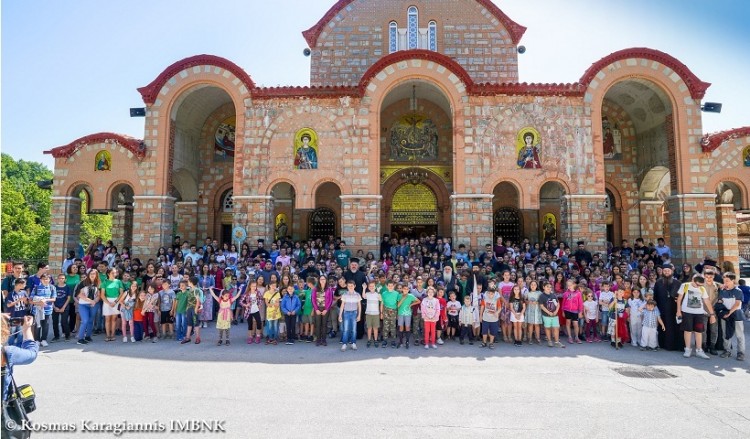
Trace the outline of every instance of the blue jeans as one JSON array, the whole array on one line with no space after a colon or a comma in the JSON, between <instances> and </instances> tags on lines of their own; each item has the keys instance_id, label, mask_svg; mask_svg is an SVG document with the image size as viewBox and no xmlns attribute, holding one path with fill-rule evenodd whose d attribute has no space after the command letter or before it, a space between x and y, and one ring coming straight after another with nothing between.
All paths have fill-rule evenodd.
<instances>
[{"instance_id":1,"label":"blue jeans","mask_svg":"<svg viewBox=\"0 0 750 439\"><path fill-rule=\"evenodd\" d=\"M357 311L344 311L343 314L342 325L343 323L342 335L342 343L356 343L356 325Z\"/></svg>"},{"instance_id":2,"label":"blue jeans","mask_svg":"<svg viewBox=\"0 0 750 439\"><path fill-rule=\"evenodd\" d=\"M91 305L85 304L79 304L80 323L79 327L78 336L78 340L82 339L86 336L91 337L93 333L93 319L95 312L96 307Z\"/></svg>"},{"instance_id":3,"label":"blue jeans","mask_svg":"<svg viewBox=\"0 0 750 439\"><path fill-rule=\"evenodd\" d=\"M8 339L8 346L15 346L20 347L22 343L23 339L22 330L22 326L10 326L10 335Z\"/></svg>"},{"instance_id":4,"label":"blue jeans","mask_svg":"<svg viewBox=\"0 0 750 439\"><path fill-rule=\"evenodd\" d=\"M186 317L186 313L176 313L175 320L175 329L177 340L183 340L186 334L187 324Z\"/></svg>"},{"instance_id":5,"label":"blue jeans","mask_svg":"<svg viewBox=\"0 0 750 439\"><path fill-rule=\"evenodd\" d=\"M100 301L94 306L93 311L94 311L91 319L94 329L99 331L104 330L104 324L103 311L102 313L103 307L103 303L104 302Z\"/></svg>"},{"instance_id":6,"label":"blue jeans","mask_svg":"<svg viewBox=\"0 0 750 439\"><path fill-rule=\"evenodd\" d=\"M278 319L276 320L267 320L266 325L266 334L268 339L271 340L278 340L278 335L279 321Z\"/></svg>"},{"instance_id":7,"label":"blue jeans","mask_svg":"<svg viewBox=\"0 0 750 439\"><path fill-rule=\"evenodd\" d=\"M600 311L600 324L604 327L604 331L602 333L602 337L605 337L607 333L608 324L609 320L609 312L607 311Z\"/></svg>"}]
</instances>

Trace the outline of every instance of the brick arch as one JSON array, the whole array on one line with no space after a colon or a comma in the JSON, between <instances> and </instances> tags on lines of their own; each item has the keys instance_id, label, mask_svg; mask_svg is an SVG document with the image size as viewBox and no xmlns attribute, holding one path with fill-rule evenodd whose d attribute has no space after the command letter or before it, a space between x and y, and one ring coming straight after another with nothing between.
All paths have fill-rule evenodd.
<instances>
[{"instance_id":1,"label":"brick arch","mask_svg":"<svg viewBox=\"0 0 750 439\"><path fill-rule=\"evenodd\" d=\"M397 52L382 59L371 68L361 84L364 95L370 102L368 109L371 127L381 127L382 104L389 93L405 82L411 80L424 81L437 88L449 102L452 114L447 115L451 118L453 159L453 192L458 193L466 193L466 187L463 165L465 161L464 144L464 97L467 92L467 86L473 83L464 70L456 63L443 55L421 50ZM369 149L369 169L380 169L380 154L379 129L370 129L371 140L379 147ZM369 192L374 195L380 191L380 182L379 173L372 173L368 182Z\"/></svg>"},{"instance_id":2,"label":"brick arch","mask_svg":"<svg viewBox=\"0 0 750 439\"><path fill-rule=\"evenodd\" d=\"M116 209L117 205L113 203L116 195L115 189L122 185L128 185L133 191L134 196L140 194L137 190L140 186L129 180L122 179L114 182L110 184L106 192L106 196L107 204L106 208L111 209Z\"/></svg>"},{"instance_id":3,"label":"brick arch","mask_svg":"<svg viewBox=\"0 0 750 439\"><path fill-rule=\"evenodd\" d=\"M450 194L444 181L436 174L432 172L428 172L424 184L428 186L436 196L438 212L439 217L438 222L439 233L445 236L451 236L451 205ZM390 216L393 197L396 190L404 184L409 184L398 177L400 173L396 173L388 178L383 184L379 192L382 196L381 223L383 229L383 233L389 233L391 223Z\"/></svg>"},{"instance_id":4,"label":"brick arch","mask_svg":"<svg viewBox=\"0 0 750 439\"><path fill-rule=\"evenodd\" d=\"M526 209L530 202L529 194L523 189L524 187L517 178L501 175L491 180L487 180L482 188L482 193L487 194L494 194L494 191L497 186L502 183L510 183L516 190L519 197L519 209Z\"/></svg>"},{"instance_id":5,"label":"brick arch","mask_svg":"<svg viewBox=\"0 0 750 439\"><path fill-rule=\"evenodd\" d=\"M671 122L672 134L674 138L674 147L669 153L675 165L673 180L676 191L684 194L687 185L684 176L689 174L689 170L682 169L680 165L684 157L690 154L688 149L691 145L699 146L699 141L691 139L688 135L690 128L701 124L700 99L710 84L701 82L681 63L667 54L649 49L633 49L615 53L601 60L589 69L581 80L582 84L587 85L584 101L591 104L591 121L599 121L602 117L603 100L611 87L620 82L636 79L646 80L662 90L667 97L672 108ZM603 173L604 169L602 141L603 137L601 123L592 123L592 130L594 156L598 172ZM603 188L603 181L596 183L598 194Z\"/></svg>"},{"instance_id":6,"label":"brick arch","mask_svg":"<svg viewBox=\"0 0 750 439\"><path fill-rule=\"evenodd\" d=\"M89 182L79 180L69 185L63 193L65 193L67 197L77 197L83 189L87 194L88 205L87 206L88 210L90 211L94 202L94 192L92 186Z\"/></svg>"},{"instance_id":7,"label":"brick arch","mask_svg":"<svg viewBox=\"0 0 750 439\"><path fill-rule=\"evenodd\" d=\"M282 171L278 170L270 174L266 179L266 183L262 183L258 188L258 194L271 195L271 191L276 184L283 182L289 183L295 189L295 207L298 209L310 209L314 208L315 200L315 192L320 185L326 182L330 182L335 184L340 188L342 195L352 194L353 191L351 182L344 177L339 171L331 170L320 169L316 170L302 170ZM307 183L315 178L312 184Z\"/></svg>"},{"instance_id":8,"label":"brick arch","mask_svg":"<svg viewBox=\"0 0 750 439\"><path fill-rule=\"evenodd\" d=\"M254 85L242 77L241 70L229 62L225 63L215 60L219 57L199 57L188 58L189 62L179 62L174 64L147 87L154 88L160 86L156 95L151 94L153 101L148 108L146 122L147 129L144 142L153 152L150 157L157 163L158 170L152 187L146 189L151 194L167 194L170 188L170 167L173 143L172 142L173 128L171 116L187 95L205 86L220 88L230 97L237 117L236 123L235 160L241 161L244 149L245 105L251 105L251 96L249 90Z\"/></svg>"},{"instance_id":9,"label":"brick arch","mask_svg":"<svg viewBox=\"0 0 750 439\"><path fill-rule=\"evenodd\" d=\"M618 182L614 181L607 181L605 184L605 191L608 190L612 193L614 199L615 205L614 207L619 210L625 210L631 206L624 206L624 201L628 199L621 194L626 193L622 187Z\"/></svg>"},{"instance_id":10,"label":"brick arch","mask_svg":"<svg viewBox=\"0 0 750 439\"><path fill-rule=\"evenodd\" d=\"M723 182L730 182L736 185L740 189L741 193L742 208L746 209L750 208L750 195L748 192L748 185L747 181L737 177L737 170L728 169L721 172L713 174L709 179L705 187L708 193L715 193L719 184Z\"/></svg>"}]
</instances>

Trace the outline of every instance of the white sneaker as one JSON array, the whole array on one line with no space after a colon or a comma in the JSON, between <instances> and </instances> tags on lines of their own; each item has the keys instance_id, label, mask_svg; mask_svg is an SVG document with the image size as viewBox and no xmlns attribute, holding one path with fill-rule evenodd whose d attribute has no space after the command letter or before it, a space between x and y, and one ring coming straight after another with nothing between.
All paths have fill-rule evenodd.
<instances>
[{"instance_id":1,"label":"white sneaker","mask_svg":"<svg viewBox=\"0 0 750 439\"><path fill-rule=\"evenodd\" d=\"M438 338L437 340L437 344L441 345L445 344L444 343L442 339L443 338Z\"/></svg>"},{"instance_id":2,"label":"white sneaker","mask_svg":"<svg viewBox=\"0 0 750 439\"><path fill-rule=\"evenodd\" d=\"M683 356L686 358L690 358L692 354L692 349L690 348L685 348L685 351Z\"/></svg>"},{"instance_id":3,"label":"white sneaker","mask_svg":"<svg viewBox=\"0 0 750 439\"><path fill-rule=\"evenodd\" d=\"M135 343L136 341L134 337L131 337L130 340L132 343Z\"/></svg>"},{"instance_id":4,"label":"white sneaker","mask_svg":"<svg viewBox=\"0 0 750 439\"><path fill-rule=\"evenodd\" d=\"M128 341L128 339L125 335L122 340L124 342L122 343L127 343Z\"/></svg>"},{"instance_id":5,"label":"white sneaker","mask_svg":"<svg viewBox=\"0 0 750 439\"><path fill-rule=\"evenodd\" d=\"M351 349L353 350L357 350L357 346L356 343L352 343L351 345Z\"/></svg>"},{"instance_id":6,"label":"white sneaker","mask_svg":"<svg viewBox=\"0 0 750 439\"><path fill-rule=\"evenodd\" d=\"M437 346L433 344L432 347L433 349L437 349Z\"/></svg>"},{"instance_id":7,"label":"white sneaker","mask_svg":"<svg viewBox=\"0 0 750 439\"><path fill-rule=\"evenodd\" d=\"M709 359L711 358L707 355L705 353L702 349L697 349L695 354L697 358L698 357L704 359Z\"/></svg>"},{"instance_id":8,"label":"white sneaker","mask_svg":"<svg viewBox=\"0 0 750 439\"><path fill-rule=\"evenodd\" d=\"M347 347L346 344L342 344L341 349L341 351L346 351Z\"/></svg>"},{"instance_id":9,"label":"white sneaker","mask_svg":"<svg viewBox=\"0 0 750 439\"><path fill-rule=\"evenodd\" d=\"M424 347L425 349L429 349L430 346L427 344L425 344Z\"/></svg>"},{"instance_id":10,"label":"white sneaker","mask_svg":"<svg viewBox=\"0 0 750 439\"><path fill-rule=\"evenodd\" d=\"M47 341L46 340L42 340L41 342L41 346L43 347L47 347L49 345Z\"/></svg>"}]
</instances>

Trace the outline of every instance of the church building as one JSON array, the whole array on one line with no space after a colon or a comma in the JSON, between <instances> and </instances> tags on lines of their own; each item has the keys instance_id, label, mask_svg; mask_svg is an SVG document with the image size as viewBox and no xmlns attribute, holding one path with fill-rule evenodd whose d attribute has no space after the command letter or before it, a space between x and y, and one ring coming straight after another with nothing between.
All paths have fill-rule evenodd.
<instances>
[{"instance_id":1,"label":"church building","mask_svg":"<svg viewBox=\"0 0 750 439\"><path fill-rule=\"evenodd\" d=\"M310 49L310 86L260 87L252 80L252 65L246 70L227 59L210 55L194 55L166 67L152 82L138 89L146 106L142 140L107 132L94 133L46 152L55 157L50 263L58 268L67 250L78 247L82 198L91 212L113 214L113 242L139 257L152 257L158 247L171 244L175 234L193 243L209 236L223 242L290 235L294 240L340 236L351 249L376 250L383 235L413 237L426 235L451 236L456 245L484 246L500 237L513 241L584 240L591 251L605 251L608 244L643 237L646 243L665 236L672 249L675 262L701 260L706 253L738 263L737 211L750 209L750 127L708 135L702 131L702 100L710 84L698 78L685 64L656 48L617 48L591 65L574 84L524 83L517 72L525 27L506 15L491 0L338 0L320 20L302 33Z\"/></svg>"}]
</instances>

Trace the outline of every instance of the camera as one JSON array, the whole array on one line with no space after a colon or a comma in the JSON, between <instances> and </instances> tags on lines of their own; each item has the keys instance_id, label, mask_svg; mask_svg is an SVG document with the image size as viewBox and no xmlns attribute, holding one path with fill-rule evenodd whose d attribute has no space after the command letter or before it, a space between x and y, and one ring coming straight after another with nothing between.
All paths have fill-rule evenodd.
<instances>
[{"instance_id":1,"label":"camera","mask_svg":"<svg viewBox=\"0 0 750 439\"><path fill-rule=\"evenodd\" d=\"M25 316L20 316L22 317L11 317L9 320L9 325L12 326L22 326L24 323Z\"/></svg>"}]
</instances>

